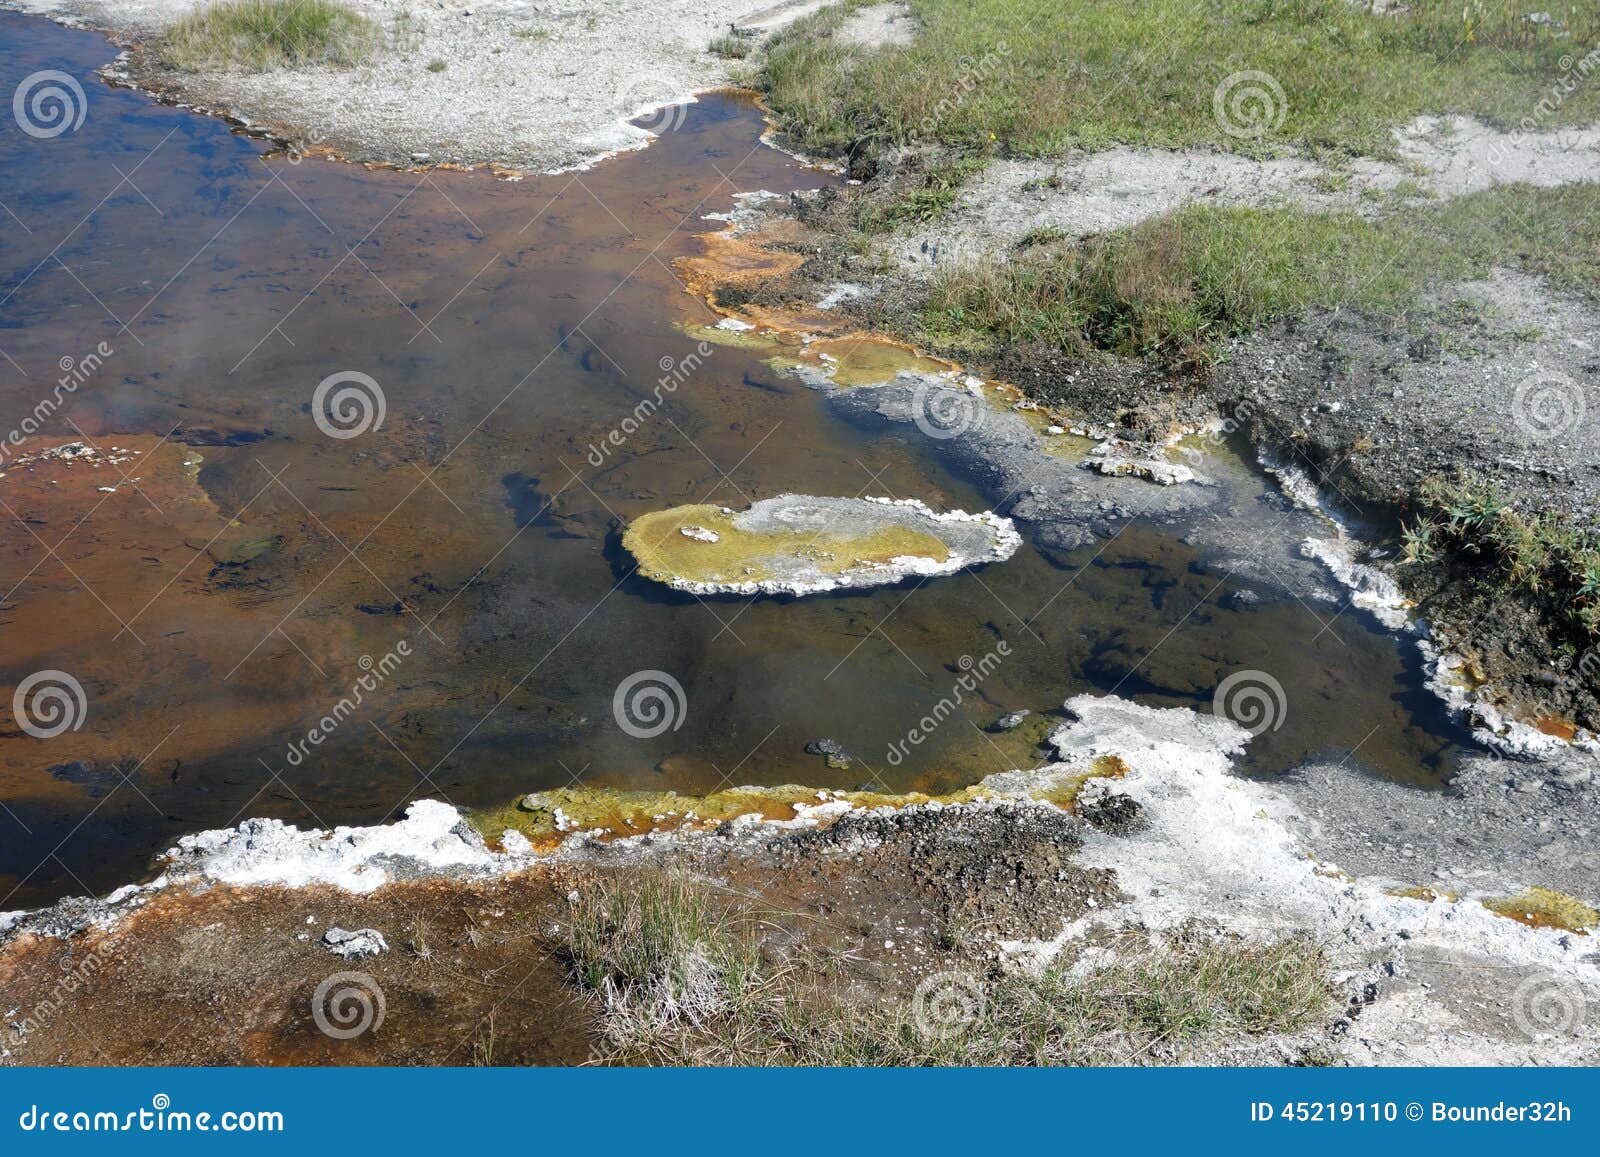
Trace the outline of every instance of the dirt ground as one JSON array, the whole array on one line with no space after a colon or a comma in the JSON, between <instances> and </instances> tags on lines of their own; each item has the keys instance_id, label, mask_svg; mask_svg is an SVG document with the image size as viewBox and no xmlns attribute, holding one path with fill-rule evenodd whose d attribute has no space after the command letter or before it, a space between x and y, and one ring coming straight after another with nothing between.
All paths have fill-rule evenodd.
<instances>
[{"instance_id":1,"label":"dirt ground","mask_svg":"<svg viewBox=\"0 0 1600 1157\"><path fill-rule=\"evenodd\" d=\"M22 933L0 949L0 982L10 1026L0 1043L8 1064L604 1064L607 1054L594 1002L580 993L562 956L560 929L576 897L611 873L635 871L633 858L601 851L580 863L545 863L503 878L399 880L365 896L327 887L169 889L107 931L92 926L66 935ZM1052 936L1062 923L1117 898L1109 874L1071 865L1081 821L1055 809L982 809L971 812L852 815L830 828L778 837L754 857L743 843L712 840L667 853L663 859L708 880L730 903L762 913L764 952L782 960L803 948L831 961L833 988L863 1002L905 1000L924 975L958 965L982 973L993 937ZM375 956L343 962L322 946L321 937L331 928L378 930L390 948ZM948 947L958 926L969 947Z\"/></svg>"}]
</instances>

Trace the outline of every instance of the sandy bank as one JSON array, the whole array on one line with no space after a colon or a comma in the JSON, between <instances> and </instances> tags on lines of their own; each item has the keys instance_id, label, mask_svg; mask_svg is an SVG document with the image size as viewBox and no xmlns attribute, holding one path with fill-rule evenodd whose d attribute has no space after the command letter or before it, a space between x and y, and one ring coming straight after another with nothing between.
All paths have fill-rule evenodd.
<instances>
[{"instance_id":1,"label":"sandy bank","mask_svg":"<svg viewBox=\"0 0 1600 1157\"><path fill-rule=\"evenodd\" d=\"M105 31L133 49L108 74L181 101L222 110L303 146L326 149L353 160L390 163L495 164L531 172L585 165L615 150L640 147L675 120L672 113L655 111L729 81L729 61L706 50L709 43L736 23L762 35L805 13L808 5L763 3L759 0L661 0L644 13L623 0L440 0L421 5L410 0L352 0L347 6L376 22L385 39L369 63L351 69L301 68L261 72L172 72L144 50L168 24L193 12L192 0L142 0L128 4L101 0L5 0L5 7Z\"/></svg>"}]
</instances>

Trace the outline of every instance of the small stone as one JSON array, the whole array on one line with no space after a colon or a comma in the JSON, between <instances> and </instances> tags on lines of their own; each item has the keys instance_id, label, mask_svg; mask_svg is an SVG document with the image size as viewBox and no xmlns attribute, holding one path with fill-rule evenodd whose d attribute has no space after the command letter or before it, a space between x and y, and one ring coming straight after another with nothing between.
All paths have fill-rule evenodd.
<instances>
[{"instance_id":1,"label":"small stone","mask_svg":"<svg viewBox=\"0 0 1600 1157\"><path fill-rule=\"evenodd\" d=\"M843 745L831 739L822 738L808 742L804 749L808 754L825 756L829 768L840 770L848 768L853 763L853 757Z\"/></svg>"},{"instance_id":2,"label":"small stone","mask_svg":"<svg viewBox=\"0 0 1600 1157\"><path fill-rule=\"evenodd\" d=\"M1010 731L1019 727L1026 718L1032 714L1029 709L1019 709L1003 716L994 723L994 731Z\"/></svg>"},{"instance_id":3,"label":"small stone","mask_svg":"<svg viewBox=\"0 0 1600 1157\"><path fill-rule=\"evenodd\" d=\"M717 543L721 538L716 532L704 527L694 525L679 527L681 534L685 537L696 541L708 543Z\"/></svg>"},{"instance_id":4,"label":"small stone","mask_svg":"<svg viewBox=\"0 0 1600 1157\"><path fill-rule=\"evenodd\" d=\"M347 960L376 956L390 949L382 933L374 929L365 928L352 931L334 927L327 930L321 940L322 946L331 953Z\"/></svg>"},{"instance_id":5,"label":"small stone","mask_svg":"<svg viewBox=\"0 0 1600 1157\"><path fill-rule=\"evenodd\" d=\"M531 842L523 833L514 829L506 829L501 836L501 847L507 854L520 856L530 854L533 849Z\"/></svg>"}]
</instances>

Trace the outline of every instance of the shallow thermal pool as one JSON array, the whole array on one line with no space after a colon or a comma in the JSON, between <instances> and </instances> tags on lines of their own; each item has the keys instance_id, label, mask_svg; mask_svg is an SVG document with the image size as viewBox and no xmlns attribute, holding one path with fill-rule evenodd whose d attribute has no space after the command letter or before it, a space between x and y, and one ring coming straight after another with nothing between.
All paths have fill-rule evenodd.
<instances>
[{"instance_id":1,"label":"shallow thermal pool","mask_svg":"<svg viewBox=\"0 0 1600 1157\"><path fill-rule=\"evenodd\" d=\"M19 428L45 397L61 401L0 466L0 580L0 910L137 879L155 853L185 832L271 815L307 826L381 821L418 796L486 807L528 790L580 782L698 792L743 782L946 789L1037 759L1051 708L1091 688L1208 711L1218 682L1240 668L1272 671L1289 705L1281 727L1252 744L1251 769L1272 774L1319 755L1418 784L1436 783L1457 739L1422 688L1411 649L1360 616L1267 591L1246 605L1173 520L1143 521L1073 554L1047 556L1028 541L1009 562L947 578L811 598L699 599L638 578L619 544L619 524L649 510L705 501L737 508L780 493L916 497L939 509L985 510L991 501L910 428L843 420L820 395L746 349L699 350L686 332L716 319L671 271L739 190L792 190L833 180L761 144L759 112L730 95L705 98L653 146L579 173L506 181L479 174L370 171L329 161L274 158L221 123L104 86L91 73L113 53L103 38L0 13L0 89L44 68L80 79L88 111L78 130L51 138L1 133L0 427ZM80 727L40 739L11 713L12 690L39 671L65 672L83 688ZM613 696L641 671L670 674L668 726L619 723ZM328 390L367 390L368 411L346 399L358 435L330 437L318 385L341 373ZM1272 482L1242 466L1228 479L1271 526ZM618 445L595 449L670 375L666 402ZM935 729L921 723L970 667L984 675ZM73 439L95 451L77 460L20 460ZM847 770L803 749L824 737L855 754ZM1038 718L1012 733L987 730L998 716L1025 707Z\"/></svg>"}]
</instances>

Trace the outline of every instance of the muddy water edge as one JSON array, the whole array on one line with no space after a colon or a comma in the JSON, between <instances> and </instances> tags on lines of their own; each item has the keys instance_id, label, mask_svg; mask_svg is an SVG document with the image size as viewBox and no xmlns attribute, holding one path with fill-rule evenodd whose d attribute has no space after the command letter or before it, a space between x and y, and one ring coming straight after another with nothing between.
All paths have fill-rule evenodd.
<instances>
[{"instance_id":1,"label":"muddy water edge","mask_svg":"<svg viewBox=\"0 0 1600 1157\"><path fill-rule=\"evenodd\" d=\"M1008 563L953 577L842 596L700 600L639 579L619 544L619 526L646 511L705 501L737 508L783 492L916 497L937 508L985 509L995 502L912 429L843 418L825 397L749 350L696 344L693 330L718 319L673 271L742 191L810 188L834 180L760 144L760 111L736 94L702 97L652 146L576 173L504 181L486 173L398 172L278 156L215 121L103 85L92 73L114 53L100 36L0 13L0 84L8 93L36 70L61 69L81 82L88 106L79 129L51 138L1 133L0 425L18 429L68 373L76 383L0 466L0 802L0 909L24 908L138 879L179 834L265 815L313 826L384 821L421 796L487 808L528 790L581 782L697 793L743 783L947 790L1037 759L1056 704L1086 689L1208 710L1218 682L1242 668L1273 672L1291 709L1251 750L1251 771L1272 775L1322 755L1424 788L1442 781L1459 739L1422 686L1411 647L1362 618L1258 587L1249 600L1190 544L1181 516L1137 519L1114 538L1068 553L1025 547ZM83 726L44 740L26 732L12 710L12 689L40 670L68 672L85 690ZM685 689L677 724L645 739L618 725L612 695L636 671L667 672ZM350 438L328 435L312 402L318 384L339 373L366 374L383 394L383 421ZM1260 473L1241 468L1218 482L1266 526L1279 496ZM804 750L826 737L855 755L844 769ZM959 676L994 654L977 689L952 696ZM1036 714L1016 731L991 731L996 717L1024 707ZM73 441L90 449L77 459L38 455ZM933 729L922 720L953 696L962 701ZM666 400L634 423L641 400Z\"/></svg>"}]
</instances>

